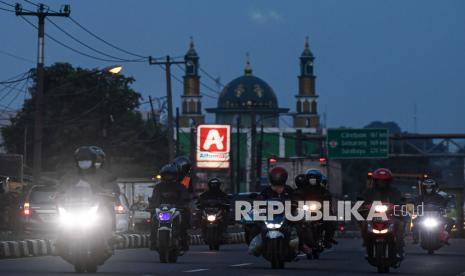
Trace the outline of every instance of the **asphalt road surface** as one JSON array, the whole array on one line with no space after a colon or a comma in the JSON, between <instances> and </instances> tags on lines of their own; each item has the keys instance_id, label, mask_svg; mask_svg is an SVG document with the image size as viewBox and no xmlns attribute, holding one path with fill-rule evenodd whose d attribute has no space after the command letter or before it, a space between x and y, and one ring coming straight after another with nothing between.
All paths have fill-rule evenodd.
<instances>
[{"instance_id":1,"label":"asphalt road surface","mask_svg":"<svg viewBox=\"0 0 465 276\"><path fill-rule=\"evenodd\" d=\"M209 252L206 246L192 246L190 251L186 255L179 258L177 264L159 264L157 253L144 249L120 250L101 267L96 275L181 275L188 274L211 275L233 275L237 276L250 275L376 275L376 268L369 265L363 258L364 252L359 239L341 239L339 245L324 253L319 260L310 261L303 258L297 262L287 263L285 270L272 270L268 262L262 258L247 255L245 245L224 245L219 252ZM438 275L442 276L451 275L465 275L465 240L452 240L451 245L443 248L433 255L428 255L417 246L408 245L406 258L399 269L391 270L392 275ZM74 274L73 267L58 257L48 256L19 259L0 260L0 275L67 275Z\"/></svg>"}]
</instances>

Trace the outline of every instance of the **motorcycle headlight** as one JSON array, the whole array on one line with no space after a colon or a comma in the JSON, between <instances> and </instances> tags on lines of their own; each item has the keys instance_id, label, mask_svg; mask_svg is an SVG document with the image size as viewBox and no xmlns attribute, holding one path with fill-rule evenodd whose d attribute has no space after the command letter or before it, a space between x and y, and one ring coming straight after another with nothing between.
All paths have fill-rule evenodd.
<instances>
[{"instance_id":1,"label":"motorcycle headlight","mask_svg":"<svg viewBox=\"0 0 465 276\"><path fill-rule=\"evenodd\" d=\"M373 233L378 234L386 234L388 231L388 229L376 230L378 229L372 229Z\"/></svg>"},{"instance_id":2,"label":"motorcycle headlight","mask_svg":"<svg viewBox=\"0 0 465 276\"><path fill-rule=\"evenodd\" d=\"M158 215L159 220L162 221L167 221L171 219L171 213L169 212L160 212Z\"/></svg>"},{"instance_id":3,"label":"motorcycle headlight","mask_svg":"<svg viewBox=\"0 0 465 276\"><path fill-rule=\"evenodd\" d=\"M388 209L389 208L385 205L376 205L375 208L375 212L380 213L385 213Z\"/></svg>"},{"instance_id":4,"label":"motorcycle headlight","mask_svg":"<svg viewBox=\"0 0 465 276\"><path fill-rule=\"evenodd\" d=\"M437 227L439 223L436 219L432 218L427 218L423 221L423 225L428 228L432 228Z\"/></svg>"},{"instance_id":5,"label":"motorcycle headlight","mask_svg":"<svg viewBox=\"0 0 465 276\"><path fill-rule=\"evenodd\" d=\"M68 212L65 208L61 207L58 208L59 216L61 224L67 227L73 227L88 228L94 225L98 218L97 211L99 206L94 206L86 210L83 210L75 212Z\"/></svg>"},{"instance_id":6,"label":"motorcycle headlight","mask_svg":"<svg viewBox=\"0 0 465 276\"><path fill-rule=\"evenodd\" d=\"M207 218L208 221L211 222L215 221L216 219L216 215L208 215Z\"/></svg>"},{"instance_id":7,"label":"motorcycle headlight","mask_svg":"<svg viewBox=\"0 0 465 276\"><path fill-rule=\"evenodd\" d=\"M279 229L282 225L283 223L282 222L278 223L271 223L265 222L266 227L269 229Z\"/></svg>"}]
</instances>

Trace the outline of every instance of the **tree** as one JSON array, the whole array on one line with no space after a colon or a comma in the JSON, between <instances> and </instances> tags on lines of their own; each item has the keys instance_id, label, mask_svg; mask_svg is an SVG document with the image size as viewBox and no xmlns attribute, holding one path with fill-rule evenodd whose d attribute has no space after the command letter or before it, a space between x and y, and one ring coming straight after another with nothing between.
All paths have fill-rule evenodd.
<instances>
[{"instance_id":1,"label":"tree","mask_svg":"<svg viewBox=\"0 0 465 276\"><path fill-rule=\"evenodd\" d=\"M134 82L133 78L120 75L112 75L100 71L76 68L67 63L57 63L45 69L44 119L43 156L43 164L44 170L63 170L68 165L72 163L73 152L75 148L81 145L96 145L102 147L107 154L109 165L134 164L144 167L151 167L158 166L166 162L166 149L162 146L166 141L165 130L155 126L150 122L145 122L137 110L141 96L129 86ZM32 97L24 102L22 109L11 120L11 125L2 128L2 133L7 151L11 153L23 153L24 142L24 129L28 128L27 147L28 153L32 153L35 101L36 79L34 74L34 82L29 91ZM28 154L28 164L32 159L32 155Z\"/></svg>"}]
</instances>

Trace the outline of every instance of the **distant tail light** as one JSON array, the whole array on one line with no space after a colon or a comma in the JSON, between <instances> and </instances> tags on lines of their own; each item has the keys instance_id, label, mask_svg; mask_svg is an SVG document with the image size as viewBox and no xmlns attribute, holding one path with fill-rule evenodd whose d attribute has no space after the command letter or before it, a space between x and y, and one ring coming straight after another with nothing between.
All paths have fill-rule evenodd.
<instances>
[{"instance_id":1,"label":"distant tail light","mask_svg":"<svg viewBox=\"0 0 465 276\"><path fill-rule=\"evenodd\" d=\"M124 206L120 205L116 205L118 206L115 206L115 209L116 213L121 214L125 213L125 209Z\"/></svg>"},{"instance_id":2,"label":"distant tail light","mask_svg":"<svg viewBox=\"0 0 465 276\"><path fill-rule=\"evenodd\" d=\"M30 204L31 203L28 202L24 203L24 205L23 212L25 216L27 216L31 215L32 211L30 208Z\"/></svg>"}]
</instances>

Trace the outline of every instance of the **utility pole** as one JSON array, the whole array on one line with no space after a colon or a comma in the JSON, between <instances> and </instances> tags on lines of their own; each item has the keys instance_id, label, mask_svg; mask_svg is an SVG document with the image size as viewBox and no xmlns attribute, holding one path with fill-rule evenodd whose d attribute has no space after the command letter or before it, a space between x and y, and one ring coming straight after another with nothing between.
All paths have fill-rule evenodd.
<instances>
[{"instance_id":1,"label":"utility pole","mask_svg":"<svg viewBox=\"0 0 465 276\"><path fill-rule=\"evenodd\" d=\"M258 145L256 157L256 186L259 191L261 185L262 167L262 156L263 148L264 132L264 128L263 124L261 124L260 133L260 142Z\"/></svg>"},{"instance_id":2,"label":"utility pole","mask_svg":"<svg viewBox=\"0 0 465 276\"><path fill-rule=\"evenodd\" d=\"M256 165L257 157L256 159L257 154L256 145L256 131L256 114L254 110L252 110L251 115L251 156L250 161L251 159L250 176L250 182L254 190L255 191L259 191L259 187L257 187L256 174Z\"/></svg>"},{"instance_id":3,"label":"utility pole","mask_svg":"<svg viewBox=\"0 0 465 276\"><path fill-rule=\"evenodd\" d=\"M153 122L156 127L157 123L157 122L155 113L153 105L153 102L151 96L149 96L149 101L151 109L151 114Z\"/></svg>"},{"instance_id":4,"label":"utility pole","mask_svg":"<svg viewBox=\"0 0 465 276\"><path fill-rule=\"evenodd\" d=\"M43 119L43 113L44 105L43 101L44 87L44 52L45 18L49 16L58 17L69 17L70 13L70 5L64 5L63 11L57 12L51 12L45 8L44 4L39 4L37 12L23 11L21 4L17 3L15 6L15 12L17 16L36 16L38 19L38 50L36 74L37 80L37 85L35 97L35 111L33 150L33 178L36 183L39 181L42 167L42 153Z\"/></svg>"},{"instance_id":5,"label":"utility pole","mask_svg":"<svg viewBox=\"0 0 465 276\"><path fill-rule=\"evenodd\" d=\"M241 146L240 140L241 118L239 114L237 117L236 136L236 166L235 170L236 176L235 180L236 182L236 193L240 193L241 172L240 154L240 150Z\"/></svg>"},{"instance_id":6,"label":"utility pole","mask_svg":"<svg viewBox=\"0 0 465 276\"><path fill-rule=\"evenodd\" d=\"M180 154L180 140L179 123L179 116L180 116L179 112L179 108L176 108L176 155L179 156Z\"/></svg>"},{"instance_id":7,"label":"utility pole","mask_svg":"<svg viewBox=\"0 0 465 276\"><path fill-rule=\"evenodd\" d=\"M174 160L175 156L174 157L173 132L173 113L172 98L171 75L171 64L185 64L185 61L176 61L171 59L168 54L165 61L157 61L150 56L149 59L149 65L157 65L166 66L164 67L166 74L166 85L167 93L168 115L167 123L168 127L168 140L169 160Z\"/></svg>"}]
</instances>

